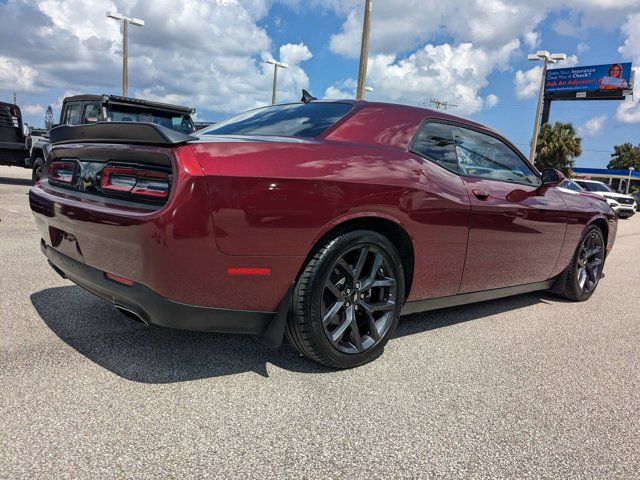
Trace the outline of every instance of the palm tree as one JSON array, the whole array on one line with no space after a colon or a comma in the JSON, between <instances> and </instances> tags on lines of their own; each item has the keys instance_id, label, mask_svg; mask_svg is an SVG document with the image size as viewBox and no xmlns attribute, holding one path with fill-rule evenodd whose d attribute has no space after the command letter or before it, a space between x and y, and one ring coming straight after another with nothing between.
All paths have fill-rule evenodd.
<instances>
[{"instance_id":1,"label":"palm tree","mask_svg":"<svg viewBox=\"0 0 640 480\"><path fill-rule=\"evenodd\" d=\"M553 126L546 124L542 125L538 139L536 151L537 155L536 160L536 167L540 170L547 168L552 168L560 170L566 174L570 174L571 169L574 165L574 158L582 154L582 139L576 136L576 131L571 123L554 122Z\"/></svg>"}]
</instances>

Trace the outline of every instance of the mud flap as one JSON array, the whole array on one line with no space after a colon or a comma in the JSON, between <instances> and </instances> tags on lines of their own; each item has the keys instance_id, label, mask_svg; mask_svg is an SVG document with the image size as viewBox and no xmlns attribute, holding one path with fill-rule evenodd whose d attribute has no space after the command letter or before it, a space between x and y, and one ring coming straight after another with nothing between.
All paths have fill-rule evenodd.
<instances>
[{"instance_id":1,"label":"mud flap","mask_svg":"<svg viewBox=\"0 0 640 480\"><path fill-rule=\"evenodd\" d=\"M296 283L292 283L288 289L279 305L275 315L267 327L263 335L259 339L264 345L270 348L279 348L282 343L287 317L291 310L293 291Z\"/></svg>"}]
</instances>

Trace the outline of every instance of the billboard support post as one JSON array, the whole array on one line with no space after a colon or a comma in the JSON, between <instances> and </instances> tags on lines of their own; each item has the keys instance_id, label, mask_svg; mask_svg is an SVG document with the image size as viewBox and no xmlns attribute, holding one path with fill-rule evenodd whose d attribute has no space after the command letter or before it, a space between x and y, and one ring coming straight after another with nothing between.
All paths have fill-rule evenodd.
<instances>
[{"instance_id":1,"label":"billboard support post","mask_svg":"<svg viewBox=\"0 0 640 480\"><path fill-rule=\"evenodd\" d=\"M547 69L549 58L548 53L546 56L542 57L543 61L543 66L540 86L535 117L534 123L533 136L531 142L531 146L529 158L530 163L533 164L535 163L535 157L540 124L540 118L543 100L546 76Z\"/></svg>"},{"instance_id":2,"label":"billboard support post","mask_svg":"<svg viewBox=\"0 0 640 480\"><path fill-rule=\"evenodd\" d=\"M544 95L543 102L543 108L542 112L541 125L543 125L549 122L550 113L551 105L551 99L546 96L548 95Z\"/></svg>"}]
</instances>

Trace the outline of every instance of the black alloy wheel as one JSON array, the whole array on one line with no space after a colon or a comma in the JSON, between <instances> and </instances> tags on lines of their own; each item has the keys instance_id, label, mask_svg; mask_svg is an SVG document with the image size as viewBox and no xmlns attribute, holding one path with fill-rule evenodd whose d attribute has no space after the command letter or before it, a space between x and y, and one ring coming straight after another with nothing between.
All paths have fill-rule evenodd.
<instances>
[{"instance_id":1,"label":"black alloy wheel","mask_svg":"<svg viewBox=\"0 0 640 480\"><path fill-rule=\"evenodd\" d=\"M385 237L379 233L365 230L358 230L340 234L324 243L315 253L303 269L294 289L292 314L288 320L285 330L289 342L302 354L322 364L338 368L351 368L371 361L381 354L385 345L395 330L404 300L404 272L402 262L395 246Z\"/></svg>"},{"instance_id":2,"label":"black alloy wheel","mask_svg":"<svg viewBox=\"0 0 640 480\"><path fill-rule=\"evenodd\" d=\"M574 301L585 301L594 293L599 282L603 275L603 271L606 249L604 236L601 229L595 225L590 225L586 230L583 235L574 255L572 262L564 273L554 291L564 298Z\"/></svg>"},{"instance_id":3,"label":"black alloy wheel","mask_svg":"<svg viewBox=\"0 0 640 480\"><path fill-rule=\"evenodd\" d=\"M371 244L364 244L353 248L342 254L334 264L325 282L321 310L323 328L328 339L337 350L349 354L361 353L375 346L385 335L393 322L398 294L398 284L393 275L389 260L379 248Z\"/></svg>"},{"instance_id":4,"label":"black alloy wheel","mask_svg":"<svg viewBox=\"0 0 640 480\"><path fill-rule=\"evenodd\" d=\"M604 260L604 242L601 234L597 231L593 230L584 238L578 254L577 269L577 276L578 286L581 290L583 294L591 294L595 289L600 279Z\"/></svg>"}]
</instances>

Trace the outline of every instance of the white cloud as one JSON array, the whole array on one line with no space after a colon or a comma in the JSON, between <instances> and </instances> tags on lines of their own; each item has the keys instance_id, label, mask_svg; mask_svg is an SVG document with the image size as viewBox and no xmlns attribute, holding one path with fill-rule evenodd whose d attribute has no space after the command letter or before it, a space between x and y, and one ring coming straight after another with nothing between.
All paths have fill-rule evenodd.
<instances>
[{"instance_id":1,"label":"white cloud","mask_svg":"<svg viewBox=\"0 0 640 480\"><path fill-rule=\"evenodd\" d=\"M590 50L591 46L584 42L580 42L577 46L577 50L578 54L581 54L586 52Z\"/></svg>"},{"instance_id":2,"label":"white cloud","mask_svg":"<svg viewBox=\"0 0 640 480\"><path fill-rule=\"evenodd\" d=\"M539 46L541 37L540 32L535 31L531 31L529 32L524 34L523 36L525 44L531 49L533 49Z\"/></svg>"},{"instance_id":3,"label":"white cloud","mask_svg":"<svg viewBox=\"0 0 640 480\"><path fill-rule=\"evenodd\" d=\"M542 71L542 67L538 65L526 71L518 70L515 74L514 82L515 86L514 93L517 98L524 99L535 97L539 93Z\"/></svg>"},{"instance_id":4,"label":"white cloud","mask_svg":"<svg viewBox=\"0 0 640 480\"><path fill-rule=\"evenodd\" d=\"M508 61L488 62L467 57L468 68L472 70L480 63L486 63L489 67L483 76L455 76L455 93L448 89L454 86L451 75L440 74L439 79L446 88L436 89L433 85L434 71L426 71L412 64L425 57L424 48L458 49L463 45L469 45L474 51L498 54L517 42L532 50L542 45L540 23L552 12L556 12L565 34L582 35L586 28L596 25L604 30L616 28L630 11L640 10L640 2L636 0L526 0L461 0L445 2L428 2L428 7L423 0L386 0L373 3L370 57L373 62L373 72L370 63L368 81L376 75L375 98L415 102L418 92L441 97L446 93L454 103L464 102L468 112L477 111L483 100L479 95L486 84L486 77L495 71L507 69ZM353 59L358 58L362 28L363 2L356 0L314 0L345 18L340 31L331 37L330 48L334 53ZM538 65L530 69L516 72L514 81L518 98L529 98L535 96L539 86L541 69ZM577 55L573 55L566 61L556 67L569 67L578 64ZM437 44L429 43L435 35L449 39L447 43ZM334 85L328 93L339 95L344 91Z\"/></svg>"},{"instance_id":5,"label":"white cloud","mask_svg":"<svg viewBox=\"0 0 640 480\"><path fill-rule=\"evenodd\" d=\"M45 109L42 105L38 104L35 104L31 105L27 105L21 108L23 114L26 114L35 116L44 115Z\"/></svg>"},{"instance_id":6,"label":"white cloud","mask_svg":"<svg viewBox=\"0 0 640 480\"><path fill-rule=\"evenodd\" d=\"M42 90L36 86L38 75L37 70L30 66L20 61L5 57L0 55L0 90L20 92L37 92Z\"/></svg>"},{"instance_id":7,"label":"white cloud","mask_svg":"<svg viewBox=\"0 0 640 480\"><path fill-rule=\"evenodd\" d=\"M640 23L640 13L628 15L626 20L621 29L626 38L624 44L618 49L619 53L632 60L637 65L634 69L635 73L635 79L634 88L636 99L629 98L621 103L616 110L616 120L625 123L640 123L640 102L638 98L640 95L640 65L640 30L638 26Z\"/></svg>"},{"instance_id":8,"label":"white cloud","mask_svg":"<svg viewBox=\"0 0 640 480\"><path fill-rule=\"evenodd\" d=\"M278 100L299 99L301 88L308 88L309 79L301 65L313 56L303 43L283 45L278 53L261 23L274 0L91 0L14 0L6 4L0 3L0 17L14 19L0 28L0 89L35 92L51 89L68 90L72 85L74 90L95 93L120 93L122 35L119 23L104 17L107 10L118 10L146 20L146 26L129 28L129 94L195 106L202 110L233 113L270 102L273 70L261 62L263 58L277 55L291 67L278 73Z\"/></svg>"},{"instance_id":9,"label":"white cloud","mask_svg":"<svg viewBox=\"0 0 640 480\"><path fill-rule=\"evenodd\" d=\"M428 45L407 57L398 59L395 55L378 54L369 59L367 81L375 90L368 96L372 99L381 99L410 104L423 104L432 97L458 105L456 112L471 114L478 111L484 107L484 100L480 92L488 83L487 76L503 62L507 62L510 56L520 45L517 40L496 51L479 48L469 43L453 46L448 44L438 45Z\"/></svg>"},{"instance_id":10,"label":"white cloud","mask_svg":"<svg viewBox=\"0 0 640 480\"><path fill-rule=\"evenodd\" d=\"M500 100L498 96L492 93L485 98L485 108L491 109L492 108L498 105L498 104Z\"/></svg>"},{"instance_id":11,"label":"white cloud","mask_svg":"<svg viewBox=\"0 0 640 480\"><path fill-rule=\"evenodd\" d=\"M579 126L577 130L579 135L583 137L590 138L594 138L600 136L605 125L607 117L606 115L599 115L592 118L586 121L583 125Z\"/></svg>"},{"instance_id":12,"label":"white cloud","mask_svg":"<svg viewBox=\"0 0 640 480\"><path fill-rule=\"evenodd\" d=\"M327 99L340 99L355 98L356 94L357 82L353 79L348 79L338 82L333 85L328 87L325 91L324 98Z\"/></svg>"}]
</instances>

